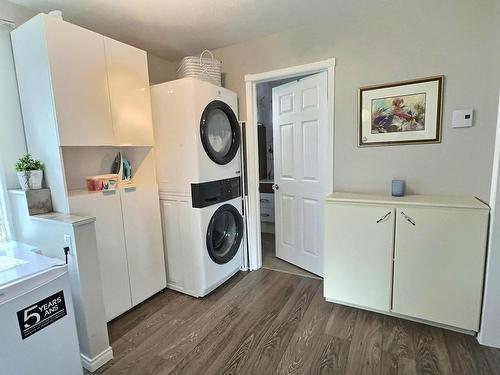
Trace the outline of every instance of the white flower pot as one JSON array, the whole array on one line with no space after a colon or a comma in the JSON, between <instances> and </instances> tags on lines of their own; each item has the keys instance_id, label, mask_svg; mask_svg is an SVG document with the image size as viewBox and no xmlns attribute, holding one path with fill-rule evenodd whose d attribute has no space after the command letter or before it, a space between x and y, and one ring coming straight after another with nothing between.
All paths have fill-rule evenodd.
<instances>
[{"instance_id":1,"label":"white flower pot","mask_svg":"<svg viewBox=\"0 0 500 375\"><path fill-rule=\"evenodd\" d=\"M30 189L34 190L41 189L42 187L43 174L43 170L35 170L31 171L27 171L17 172L19 182L22 190L30 190Z\"/></svg>"}]
</instances>

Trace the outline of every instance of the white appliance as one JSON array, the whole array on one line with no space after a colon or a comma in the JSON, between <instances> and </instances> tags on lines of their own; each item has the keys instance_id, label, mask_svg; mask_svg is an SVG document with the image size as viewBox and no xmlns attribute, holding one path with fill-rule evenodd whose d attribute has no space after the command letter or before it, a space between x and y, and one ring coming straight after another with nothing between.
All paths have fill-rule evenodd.
<instances>
[{"instance_id":1,"label":"white appliance","mask_svg":"<svg viewBox=\"0 0 500 375\"><path fill-rule=\"evenodd\" d=\"M203 297L212 291L240 270L242 264L244 228L244 220L242 214L242 206L240 180L238 176L233 178L192 185L192 197L185 197L177 195L162 195L161 203L163 220L167 270L167 287L197 297Z\"/></svg>"},{"instance_id":2,"label":"white appliance","mask_svg":"<svg viewBox=\"0 0 500 375\"><path fill-rule=\"evenodd\" d=\"M239 176L241 167L240 152L240 127L237 117L237 95L229 90L194 78L185 78L151 86L154 131L155 135L155 153L157 164L157 173L160 192L178 194L190 194L191 184L224 179Z\"/></svg>"},{"instance_id":3,"label":"white appliance","mask_svg":"<svg viewBox=\"0 0 500 375\"><path fill-rule=\"evenodd\" d=\"M167 287L197 297L205 296L237 272L242 264L242 241L244 230L242 211L240 175L241 166L240 147L241 130L237 117L237 95L229 90L192 78L185 78L151 86L156 161L161 203L167 273Z\"/></svg>"},{"instance_id":4,"label":"white appliance","mask_svg":"<svg viewBox=\"0 0 500 375\"><path fill-rule=\"evenodd\" d=\"M27 250L14 242L0 245L0 328L1 333L0 348L0 373L5 374L28 375L37 374L68 375L78 375L83 374L68 274L66 265L59 260L46 257Z\"/></svg>"}]
</instances>

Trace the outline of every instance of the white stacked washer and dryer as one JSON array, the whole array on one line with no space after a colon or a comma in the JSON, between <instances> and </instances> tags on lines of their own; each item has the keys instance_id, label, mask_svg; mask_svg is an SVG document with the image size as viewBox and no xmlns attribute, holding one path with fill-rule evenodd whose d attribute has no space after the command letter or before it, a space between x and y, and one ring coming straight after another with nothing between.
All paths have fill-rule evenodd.
<instances>
[{"instance_id":1,"label":"white stacked washer and dryer","mask_svg":"<svg viewBox=\"0 0 500 375\"><path fill-rule=\"evenodd\" d=\"M194 78L185 78L151 86L155 140L155 152L160 193L167 271L167 287L197 297L205 296L237 272L242 264L244 225L242 214L241 185L240 127L237 117L237 95L231 91Z\"/></svg>"}]
</instances>

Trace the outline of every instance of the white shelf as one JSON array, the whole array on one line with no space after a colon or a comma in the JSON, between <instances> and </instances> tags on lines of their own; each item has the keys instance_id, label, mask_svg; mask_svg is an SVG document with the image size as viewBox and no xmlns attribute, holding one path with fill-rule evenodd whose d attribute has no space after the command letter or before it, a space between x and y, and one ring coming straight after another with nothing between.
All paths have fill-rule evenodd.
<instances>
[{"instance_id":1,"label":"white shelf","mask_svg":"<svg viewBox=\"0 0 500 375\"><path fill-rule=\"evenodd\" d=\"M60 145L61 148L69 148L73 147L77 148L94 147L99 147L126 148L132 147L145 148L150 148L154 146L151 144L104 144L98 145L94 144L82 145L71 145L65 144L67 145Z\"/></svg>"},{"instance_id":2,"label":"white shelf","mask_svg":"<svg viewBox=\"0 0 500 375\"><path fill-rule=\"evenodd\" d=\"M89 191L85 189L74 189L76 190L72 190L68 191L68 197L72 197L84 195L89 195L103 193L102 191Z\"/></svg>"},{"instance_id":3,"label":"white shelf","mask_svg":"<svg viewBox=\"0 0 500 375\"><path fill-rule=\"evenodd\" d=\"M111 167L119 151L127 158L132 167L132 176L136 184L141 184L148 185L156 183L156 178L154 164L153 152L151 147L138 147L118 148L110 146L102 147L97 146L81 147L70 147L66 146L61 148L64 162L65 177L67 190L71 195L71 192L86 189L86 177L110 173Z\"/></svg>"},{"instance_id":4,"label":"white shelf","mask_svg":"<svg viewBox=\"0 0 500 375\"><path fill-rule=\"evenodd\" d=\"M144 183L132 183L134 184L125 185L121 186L116 189L112 190L98 191L89 191L85 189L77 189L69 190L68 193L68 197L74 197L86 195L108 194L112 194L117 193L121 190L126 190L140 188L138 187L153 186L157 184L155 183L148 184Z\"/></svg>"}]
</instances>

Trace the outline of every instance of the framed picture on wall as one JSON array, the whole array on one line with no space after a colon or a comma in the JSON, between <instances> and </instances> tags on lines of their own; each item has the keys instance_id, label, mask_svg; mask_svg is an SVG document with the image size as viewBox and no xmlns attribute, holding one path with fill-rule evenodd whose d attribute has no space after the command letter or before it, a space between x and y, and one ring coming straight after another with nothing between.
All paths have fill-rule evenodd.
<instances>
[{"instance_id":1,"label":"framed picture on wall","mask_svg":"<svg viewBox=\"0 0 500 375\"><path fill-rule=\"evenodd\" d=\"M443 98L443 75L415 80L359 88L359 119L358 146L370 146L393 145L427 143L441 143L442 102Z\"/></svg>"}]
</instances>

